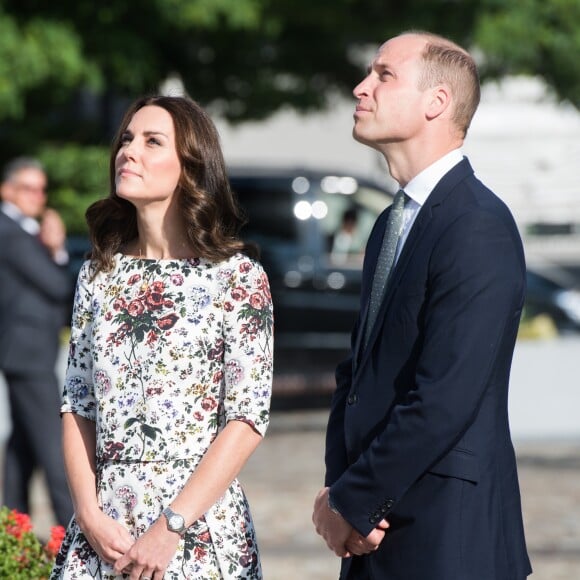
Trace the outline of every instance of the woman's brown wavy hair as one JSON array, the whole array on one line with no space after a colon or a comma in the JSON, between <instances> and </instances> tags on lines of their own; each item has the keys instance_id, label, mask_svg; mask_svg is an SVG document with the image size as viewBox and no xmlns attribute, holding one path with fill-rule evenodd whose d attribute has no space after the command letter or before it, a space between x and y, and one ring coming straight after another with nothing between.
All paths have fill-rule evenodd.
<instances>
[{"instance_id":1,"label":"woman's brown wavy hair","mask_svg":"<svg viewBox=\"0 0 580 580\"><path fill-rule=\"evenodd\" d=\"M138 236L136 210L130 202L117 196L115 185L115 158L121 146L121 139L135 113L145 106L158 106L168 111L173 120L175 133L176 149L181 165L181 174L176 190L189 246L197 257L215 261L227 259L239 251L257 258L257 249L239 239L239 232L245 221L243 214L231 189L227 175L218 133L208 114L194 101L187 97L165 96L148 96L137 99L127 110L113 141L110 159L110 192L108 197L92 204L86 211L86 216L92 248L90 254L94 274L112 269L114 254L118 252L129 242Z\"/></svg>"}]
</instances>

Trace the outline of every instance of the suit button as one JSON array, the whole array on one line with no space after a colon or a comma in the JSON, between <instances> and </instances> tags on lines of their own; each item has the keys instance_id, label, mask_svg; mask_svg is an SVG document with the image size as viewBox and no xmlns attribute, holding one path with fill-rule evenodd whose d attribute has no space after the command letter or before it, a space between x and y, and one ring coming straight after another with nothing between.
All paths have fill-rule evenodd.
<instances>
[{"instance_id":1,"label":"suit button","mask_svg":"<svg viewBox=\"0 0 580 580\"><path fill-rule=\"evenodd\" d=\"M374 525L380 521L380 515L376 513L373 513L369 518L369 522Z\"/></svg>"},{"instance_id":2,"label":"suit button","mask_svg":"<svg viewBox=\"0 0 580 580\"><path fill-rule=\"evenodd\" d=\"M358 395L355 393L351 394L350 394L347 399L347 403L350 405L356 404L358 401Z\"/></svg>"},{"instance_id":3,"label":"suit button","mask_svg":"<svg viewBox=\"0 0 580 580\"><path fill-rule=\"evenodd\" d=\"M390 510L392 507L394 503L394 501L392 500L386 500L383 505L383 506L385 509L386 510Z\"/></svg>"}]
</instances>

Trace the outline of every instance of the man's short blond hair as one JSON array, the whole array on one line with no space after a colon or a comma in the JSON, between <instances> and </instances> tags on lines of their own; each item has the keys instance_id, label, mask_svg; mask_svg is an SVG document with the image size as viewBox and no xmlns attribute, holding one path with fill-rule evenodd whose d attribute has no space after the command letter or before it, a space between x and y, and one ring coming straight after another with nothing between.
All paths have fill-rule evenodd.
<instances>
[{"instance_id":1,"label":"man's short blond hair","mask_svg":"<svg viewBox=\"0 0 580 580\"><path fill-rule=\"evenodd\" d=\"M425 38L427 43L422 53L423 67L418 87L423 90L442 84L448 86L452 94L454 105L452 120L465 137L480 100L480 81L477 66L473 58L465 49L453 42L441 36L432 33L420 31L410 31L403 34L411 34Z\"/></svg>"}]
</instances>

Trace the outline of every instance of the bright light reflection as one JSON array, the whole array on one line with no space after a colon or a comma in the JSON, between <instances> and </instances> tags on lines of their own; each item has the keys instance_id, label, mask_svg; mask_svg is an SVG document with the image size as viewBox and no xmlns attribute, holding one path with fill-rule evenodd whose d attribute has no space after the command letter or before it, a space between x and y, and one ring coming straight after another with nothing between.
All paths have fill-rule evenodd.
<instances>
[{"instance_id":1,"label":"bright light reflection","mask_svg":"<svg viewBox=\"0 0 580 580\"><path fill-rule=\"evenodd\" d=\"M329 193L338 193L338 188L339 178L336 176L325 176L321 181L321 187L324 192Z\"/></svg>"},{"instance_id":2,"label":"bright light reflection","mask_svg":"<svg viewBox=\"0 0 580 580\"><path fill-rule=\"evenodd\" d=\"M300 201L295 204L294 209L294 215L299 219L304 221L309 219L312 215L312 208L311 204L307 201Z\"/></svg>"},{"instance_id":3,"label":"bright light reflection","mask_svg":"<svg viewBox=\"0 0 580 580\"><path fill-rule=\"evenodd\" d=\"M333 272L328 275L327 279L327 283L330 288L339 290L338 289L342 288L345 284L346 280L345 276L339 272Z\"/></svg>"},{"instance_id":4,"label":"bright light reflection","mask_svg":"<svg viewBox=\"0 0 580 580\"><path fill-rule=\"evenodd\" d=\"M343 194L349 195L355 193L357 189L358 185L357 180L351 177L342 177L339 182L339 192Z\"/></svg>"},{"instance_id":5,"label":"bright light reflection","mask_svg":"<svg viewBox=\"0 0 580 580\"><path fill-rule=\"evenodd\" d=\"M332 194L337 193L347 195L355 193L358 187L358 181L352 177L325 176L321 181L321 188L324 192Z\"/></svg>"},{"instance_id":6,"label":"bright light reflection","mask_svg":"<svg viewBox=\"0 0 580 580\"><path fill-rule=\"evenodd\" d=\"M328 212L328 208L327 204L323 201L317 200L312 205L312 214L315 219L323 219L327 216Z\"/></svg>"},{"instance_id":7,"label":"bright light reflection","mask_svg":"<svg viewBox=\"0 0 580 580\"><path fill-rule=\"evenodd\" d=\"M292 182L292 190L298 194L303 194L309 191L310 185L310 181L305 177L301 176L295 178Z\"/></svg>"}]
</instances>

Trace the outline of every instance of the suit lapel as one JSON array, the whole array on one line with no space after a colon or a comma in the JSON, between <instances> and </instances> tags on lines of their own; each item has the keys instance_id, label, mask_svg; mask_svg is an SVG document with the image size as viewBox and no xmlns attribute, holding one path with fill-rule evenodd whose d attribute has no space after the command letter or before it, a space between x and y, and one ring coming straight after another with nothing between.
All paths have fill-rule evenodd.
<instances>
[{"instance_id":1,"label":"suit lapel","mask_svg":"<svg viewBox=\"0 0 580 580\"><path fill-rule=\"evenodd\" d=\"M362 348L362 337L364 333L364 328L359 330L355 347L356 356L355 360L361 361L356 368L361 368L372 350L372 346L378 334L382 329L382 324L392 298L394 291L399 285L406 269L415 251L417 244L431 225L434 213L457 184L473 171L468 160L466 158L449 171L438 183L429 196L426 202L421 208L411 229L388 284L375 324L370 336L368 346L363 353ZM362 320L366 320L366 316L368 308L368 299L364 311Z\"/></svg>"}]
</instances>

